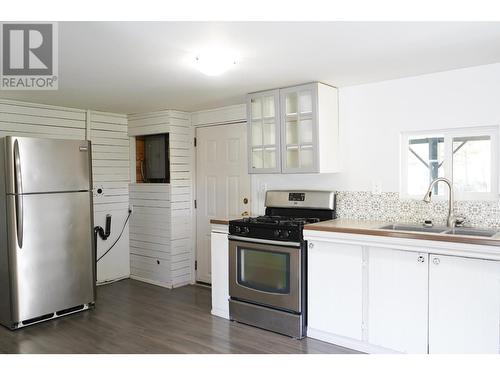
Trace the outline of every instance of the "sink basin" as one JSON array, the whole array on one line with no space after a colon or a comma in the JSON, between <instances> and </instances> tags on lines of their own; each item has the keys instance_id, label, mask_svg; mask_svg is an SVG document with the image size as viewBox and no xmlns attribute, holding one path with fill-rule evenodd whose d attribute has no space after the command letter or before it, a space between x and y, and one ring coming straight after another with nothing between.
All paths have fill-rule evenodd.
<instances>
[{"instance_id":1,"label":"sink basin","mask_svg":"<svg viewBox=\"0 0 500 375\"><path fill-rule=\"evenodd\" d=\"M379 228L380 229L399 231L421 232L428 233L442 233L446 231L448 229L445 227L425 227L421 225L415 225L393 224L389 224L391 225L386 225Z\"/></svg>"},{"instance_id":2,"label":"sink basin","mask_svg":"<svg viewBox=\"0 0 500 375\"><path fill-rule=\"evenodd\" d=\"M498 232L498 230L492 229L481 229L467 228L463 228L457 227L459 228L454 228L446 231L444 234L459 235L470 236L491 237L495 236Z\"/></svg>"},{"instance_id":3,"label":"sink basin","mask_svg":"<svg viewBox=\"0 0 500 375\"><path fill-rule=\"evenodd\" d=\"M451 229L444 227L426 227L422 225L400 224L388 224L377 229L382 229L396 231L423 232L421 233L436 233L450 235L471 236L488 237L492 237L499 233L499 231L495 229L482 229L476 228L458 227Z\"/></svg>"}]
</instances>

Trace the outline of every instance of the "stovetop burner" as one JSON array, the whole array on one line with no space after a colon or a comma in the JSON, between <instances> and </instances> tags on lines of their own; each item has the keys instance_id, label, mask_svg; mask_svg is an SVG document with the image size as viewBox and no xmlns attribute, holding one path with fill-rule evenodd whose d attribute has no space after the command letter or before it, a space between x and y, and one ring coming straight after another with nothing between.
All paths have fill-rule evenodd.
<instances>
[{"instance_id":1,"label":"stovetop burner","mask_svg":"<svg viewBox=\"0 0 500 375\"><path fill-rule=\"evenodd\" d=\"M305 225L335 218L335 196L334 192L318 191L266 191L266 204L265 215L261 216L244 218L229 221L229 234L233 236L249 238L274 240L275 241L286 241L299 242L303 241L303 230Z\"/></svg>"},{"instance_id":2,"label":"stovetop burner","mask_svg":"<svg viewBox=\"0 0 500 375\"><path fill-rule=\"evenodd\" d=\"M285 225L295 226L302 225L319 222L321 220L318 218L301 218L282 216L277 216L266 215L262 216L245 218L241 219L243 223L249 223L282 225L287 226Z\"/></svg>"},{"instance_id":3,"label":"stovetop burner","mask_svg":"<svg viewBox=\"0 0 500 375\"><path fill-rule=\"evenodd\" d=\"M313 217L309 218L271 215L264 215L266 216L250 217L230 221L229 230L230 234L235 235L254 238L267 239L286 241L301 241L304 225L321 221L320 218Z\"/></svg>"}]
</instances>

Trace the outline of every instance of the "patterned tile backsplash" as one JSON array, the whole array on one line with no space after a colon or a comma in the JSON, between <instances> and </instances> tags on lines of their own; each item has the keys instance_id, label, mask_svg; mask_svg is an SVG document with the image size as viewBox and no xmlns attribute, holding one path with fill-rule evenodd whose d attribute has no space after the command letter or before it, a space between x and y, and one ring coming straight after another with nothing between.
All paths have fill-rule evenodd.
<instances>
[{"instance_id":1,"label":"patterned tile backsplash","mask_svg":"<svg viewBox=\"0 0 500 375\"><path fill-rule=\"evenodd\" d=\"M389 193L373 194L369 192L359 192L337 191L337 217L346 219L367 220L394 222L421 223L425 220L431 219L434 224L445 224L448 210L448 201L436 200L428 204L420 200L399 199L399 193ZM455 201L455 216L465 218L464 224L468 226L489 227L500 228L500 201Z\"/></svg>"}]
</instances>

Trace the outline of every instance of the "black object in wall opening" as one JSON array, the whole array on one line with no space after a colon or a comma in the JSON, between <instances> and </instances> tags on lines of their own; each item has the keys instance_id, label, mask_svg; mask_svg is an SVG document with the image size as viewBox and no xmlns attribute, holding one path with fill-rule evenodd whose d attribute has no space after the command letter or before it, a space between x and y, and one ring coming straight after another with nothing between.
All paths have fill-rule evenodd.
<instances>
[{"instance_id":1,"label":"black object in wall opening","mask_svg":"<svg viewBox=\"0 0 500 375\"><path fill-rule=\"evenodd\" d=\"M144 160L141 167L142 181L148 183L170 183L169 152L169 136L168 132L163 134L148 135L143 137L144 141Z\"/></svg>"}]
</instances>

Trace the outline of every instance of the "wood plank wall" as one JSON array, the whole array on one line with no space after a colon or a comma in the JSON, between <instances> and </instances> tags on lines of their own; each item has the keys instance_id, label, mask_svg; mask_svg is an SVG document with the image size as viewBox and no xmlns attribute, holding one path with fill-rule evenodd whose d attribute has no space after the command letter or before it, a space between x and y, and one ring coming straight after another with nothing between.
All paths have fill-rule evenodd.
<instances>
[{"instance_id":1,"label":"wood plank wall","mask_svg":"<svg viewBox=\"0 0 500 375\"><path fill-rule=\"evenodd\" d=\"M139 210L141 214L134 217L130 228L131 248L131 277L169 287L176 287L191 283L194 279L194 249L193 198L192 194L193 182L193 134L189 114L178 111L169 110L142 114L128 115L129 133L132 137L151 134L170 133L170 184L130 184L131 203L135 211ZM157 221L157 225L148 225Z\"/></svg>"},{"instance_id":2,"label":"wood plank wall","mask_svg":"<svg viewBox=\"0 0 500 375\"><path fill-rule=\"evenodd\" d=\"M105 217L107 213L113 214L112 234L106 243L98 243L98 253L104 252L118 234L128 211L129 153L127 130L127 117L123 115L88 111L77 109L0 99L0 137L10 135L65 139L90 139L93 144L93 152L92 157L94 186L103 187L103 196L94 195L94 215L95 225L104 225ZM129 250L128 227L122 237L113 250L98 265L98 281L129 277Z\"/></svg>"},{"instance_id":3,"label":"wood plank wall","mask_svg":"<svg viewBox=\"0 0 500 375\"><path fill-rule=\"evenodd\" d=\"M104 227L106 215L111 213L112 217L111 236L105 241L98 238L97 255L101 255L112 245L119 235L123 228L128 214L129 202L128 186L130 178L129 143L126 115L103 112L89 111L88 118L90 123L88 135L92 143L92 152L94 195L94 218L95 224ZM114 247L98 264L98 281L106 281L129 276L130 272L129 231L128 223L119 241ZM96 194L98 188L102 189L102 194Z\"/></svg>"}]
</instances>

